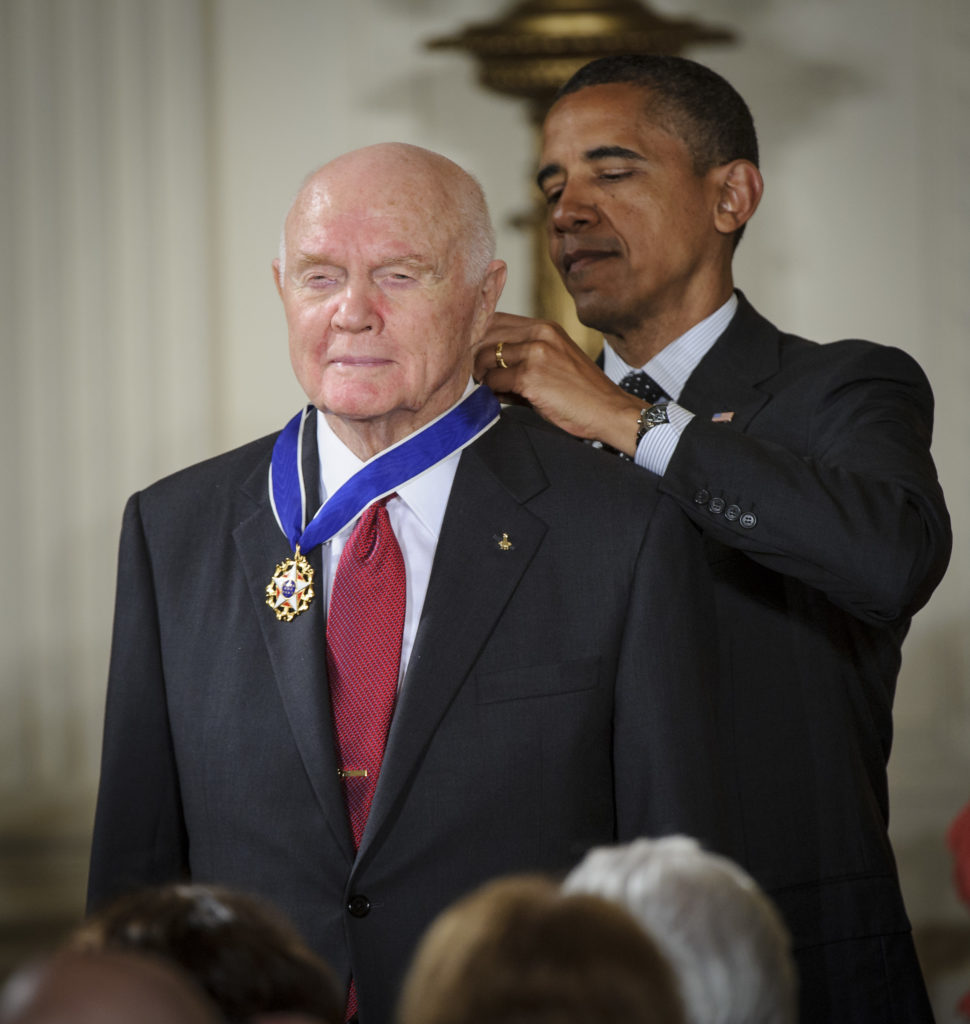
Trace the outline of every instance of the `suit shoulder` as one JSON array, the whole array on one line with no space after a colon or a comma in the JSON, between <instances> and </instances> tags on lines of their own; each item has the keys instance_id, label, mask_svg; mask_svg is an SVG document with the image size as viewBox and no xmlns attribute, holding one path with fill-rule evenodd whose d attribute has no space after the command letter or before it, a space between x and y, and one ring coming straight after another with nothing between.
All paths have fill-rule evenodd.
<instances>
[{"instance_id":1,"label":"suit shoulder","mask_svg":"<svg viewBox=\"0 0 970 1024\"><path fill-rule=\"evenodd\" d=\"M853 338L827 341L814 341L795 335L781 333L780 338L784 361L837 368L848 377L888 377L909 381L915 379L925 381L925 374L915 358L900 348L862 339Z\"/></svg>"},{"instance_id":2,"label":"suit shoulder","mask_svg":"<svg viewBox=\"0 0 970 1024\"><path fill-rule=\"evenodd\" d=\"M734 358L747 362L752 344L759 353L757 364L766 367L777 357L780 373L834 380L840 379L849 384L854 381L883 379L929 389L928 381L916 358L900 348L859 338L820 341L782 330L769 321L744 300L738 314L725 334L724 340Z\"/></svg>"},{"instance_id":3,"label":"suit shoulder","mask_svg":"<svg viewBox=\"0 0 970 1024\"><path fill-rule=\"evenodd\" d=\"M501 421L489 442L490 452L483 453L487 462L502 466L502 474L506 482L516 477L518 467L532 481L532 470L524 468L534 459L545 481L545 487L535 505L558 509L579 521L587 514L602 525L607 523L636 522L643 524L666 499L659 490L659 477L643 468L583 442L547 422L528 408L504 409ZM520 453L526 449L529 453L527 460L510 456L513 449Z\"/></svg>"},{"instance_id":4,"label":"suit shoulder","mask_svg":"<svg viewBox=\"0 0 970 1024\"><path fill-rule=\"evenodd\" d=\"M903 349L859 338L820 341L782 330L763 316L741 295L741 304L738 313L723 339L734 356L746 361L752 345L762 352L764 360L760 365L768 365L769 359L778 358L781 371L831 378L839 377L850 383L854 380L879 379L894 380L908 385L929 386L926 376L916 359ZM767 355L772 351L777 351L777 357Z\"/></svg>"},{"instance_id":5,"label":"suit shoulder","mask_svg":"<svg viewBox=\"0 0 970 1024\"><path fill-rule=\"evenodd\" d=\"M261 467L268 467L270 457L277 434L271 434L174 472L153 483L138 494L139 499L150 504L165 503L175 497L186 497L204 493L208 500L227 487L237 487Z\"/></svg>"}]
</instances>

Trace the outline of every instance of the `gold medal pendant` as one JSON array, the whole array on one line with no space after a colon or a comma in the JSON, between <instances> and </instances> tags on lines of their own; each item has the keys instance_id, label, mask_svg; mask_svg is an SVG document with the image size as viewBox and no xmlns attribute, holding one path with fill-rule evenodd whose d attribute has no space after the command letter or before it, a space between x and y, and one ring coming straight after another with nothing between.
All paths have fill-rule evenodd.
<instances>
[{"instance_id":1,"label":"gold medal pendant","mask_svg":"<svg viewBox=\"0 0 970 1024\"><path fill-rule=\"evenodd\" d=\"M313 582L314 570L310 564L297 547L292 558L288 558L277 565L271 581L266 588L266 602L274 611L278 620L289 622L308 608L314 595Z\"/></svg>"}]
</instances>

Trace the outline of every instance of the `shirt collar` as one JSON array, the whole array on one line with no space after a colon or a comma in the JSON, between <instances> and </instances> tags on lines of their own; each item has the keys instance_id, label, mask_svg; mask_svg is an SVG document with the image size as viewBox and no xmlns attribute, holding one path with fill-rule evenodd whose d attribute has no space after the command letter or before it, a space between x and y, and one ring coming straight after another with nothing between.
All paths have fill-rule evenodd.
<instances>
[{"instance_id":1,"label":"shirt collar","mask_svg":"<svg viewBox=\"0 0 970 1024\"><path fill-rule=\"evenodd\" d=\"M737 295L732 292L730 298L716 311L670 343L641 367L631 367L613 350L608 341L604 341L604 373L616 384L627 374L642 369L676 402L689 377L698 364L725 330L733 317L738 305Z\"/></svg>"},{"instance_id":2,"label":"shirt collar","mask_svg":"<svg viewBox=\"0 0 970 1024\"><path fill-rule=\"evenodd\" d=\"M439 536L449 496L461 453L453 453L421 474L397 488L396 494L435 537ZM320 471L321 496L324 501L365 464L336 436L322 412L317 409L317 437ZM470 379L462 399L476 386Z\"/></svg>"}]
</instances>

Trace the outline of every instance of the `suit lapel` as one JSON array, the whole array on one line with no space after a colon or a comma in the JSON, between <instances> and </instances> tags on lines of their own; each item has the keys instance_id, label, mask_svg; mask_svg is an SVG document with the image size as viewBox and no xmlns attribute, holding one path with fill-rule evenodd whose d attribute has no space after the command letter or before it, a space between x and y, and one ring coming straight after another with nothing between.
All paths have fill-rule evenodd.
<instances>
[{"instance_id":1,"label":"suit lapel","mask_svg":"<svg viewBox=\"0 0 970 1024\"><path fill-rule=\"evenodd\" d=\"M777 331L752 308L739 291L739 307L729 326L690 375L677 403L706 421L718 413L733 412L731 423L734 429L744 431L750 421L770 397L770 393L756 386L772 377L778 368Z\"/></svg>"},{"instance_id":2,"label":"suit lapel","mask_svg":"<svg viewBox=\"0 0 970 1024\"><path fill-rule=\"evenodd\" d=\"M268 463L263 462L243 487L256 506L254 513L234 530L234 539L255 606L255 612L290 727L315 794L337 843L351 863L354 855L343 794L337 775L326 664L325 619L319 547L308 556L316 574L317 594L307 610L290 622L278 621L264 601L265 590L276 564L289 555L289 546L273 515L267 491ZM307 506L310 517L319 505L319 476L314 413L307 421L304 442L304 477L307 489Z\"/></svg>"},{"instance_id":3,"label":"suit lapel","mask_svg":"<svg viewBox=\"0 0 970 1024\"><path fill-rule=\"evenodd\" d=\"M703 419L708 419L718 413L734 413L730 421L736 430L743 430L770 396L755 386L770 378L778 369L777 330L754 310L741 291L737 291L739 307L728 328L704 357L689 377L678 399L678 404ZM602 350L595 361L602 370L604 363Z\"/></svg>"},{"instance_id":4,"label":"suit lapel","mask_svg":"<svg viewBox=\"0 0 970 1024\"><path fill-rule=\"evenodd\" d=\"M546 532L546 526L523 505L547 484L546 478L521 427L504 419L463 453L447 507L417 636L390 730L379 783L360 848L361 858L373 847L389 815L415 773L439 723L464 682L521 577L527 569Z\"/></svg>"}]
</instances>

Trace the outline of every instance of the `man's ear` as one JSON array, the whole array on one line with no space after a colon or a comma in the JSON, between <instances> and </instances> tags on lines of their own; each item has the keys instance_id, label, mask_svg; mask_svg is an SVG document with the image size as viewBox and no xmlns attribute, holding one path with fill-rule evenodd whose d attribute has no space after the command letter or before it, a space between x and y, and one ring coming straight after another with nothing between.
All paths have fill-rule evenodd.
<instances>
[{"instance_id":1,"label":"man's ear","mask_svg":"<svg viewBox=\"0 0 970 1024\"><path fill-rule=\"evenodd\" d=\"M486 331L489 321L496 308L507 278L507 264L500 260L493 260L489 265L479 291L471 339L473 349Z\"/></svg>"},{"instance_id":2,"label":"man's ear","mask_svg":"<svg viewBox=\"0 0 970 1024\"><path fill-rule=\"evenodd\" d=\"M280 262L278 258L272 261L273 276L277 291L281 298L283 293L282 282L280 271Z\"/></svg>"},{"instance_id":3,"label":"man's ear","mask_svg":"<svg viewBox=\"0 0 970 1024\"><path fill-rule=\"evenodd\" d=\"M507 264L501 260L492 260L487 269L481 292L481 302L487 316L491 316L495 310L507 279Z\"/></svg>"},{"instance_id":4,"label":"man's ear","mask_svg":"<svg viewBox=\"0 0 970 1024\"><path fill-rule=\"evenodd\" d=\"M718 188L714 219L715 228L722 234L732 234L739 230L753 215L760 201L764 186L763 179L758 168L748 160L738 159L715 169Z\"/></svg>"}]
</instances>

